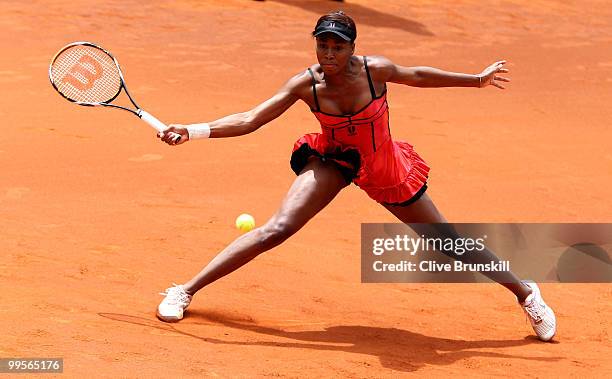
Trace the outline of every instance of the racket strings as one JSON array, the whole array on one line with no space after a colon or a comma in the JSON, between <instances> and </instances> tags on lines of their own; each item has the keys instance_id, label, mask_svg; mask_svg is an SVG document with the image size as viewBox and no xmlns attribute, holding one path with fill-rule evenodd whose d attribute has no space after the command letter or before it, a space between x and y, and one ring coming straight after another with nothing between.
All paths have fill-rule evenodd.
<instances>
[{"instance_id":1,"label":"racket strings","mask_svg":"<svg viewBox=\"0 0 612 379\"><path fill-rule=\"evenodd\" d=\"M76 45L68 48L60 53L51 65L51 79L58 91L70 100L83 103L97 103L108 102L116 96L121 88L121 77L119 69L112 58L102 50L92 46L82 45Z\"/></svg>"}]
</instances>

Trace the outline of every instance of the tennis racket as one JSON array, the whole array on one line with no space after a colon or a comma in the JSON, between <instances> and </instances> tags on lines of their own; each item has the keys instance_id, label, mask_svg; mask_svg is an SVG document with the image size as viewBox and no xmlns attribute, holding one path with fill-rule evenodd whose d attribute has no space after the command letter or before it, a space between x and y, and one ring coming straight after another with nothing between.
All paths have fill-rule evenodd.
<instances>
[{"instance_id":1,"label":"tennis racket","mask_svg":"<svg viewBox=\"0 0 612 379\"><path fill-rule=\"evenodd\" d=\"M111 107L126 110L137 116L158 131L166 130L167 126L149 113L140 108L130 94L126 86L118 61L110 52L90 42L74 42L64 47L52 58L49 69L49 76L52 86L66 99L79 105L88 106L100 106ZM118 96L123 88L135 109L132 109L112 103ZM173 141L178 142L182 136L174 132Z\"/></svg>"}]
</instances>

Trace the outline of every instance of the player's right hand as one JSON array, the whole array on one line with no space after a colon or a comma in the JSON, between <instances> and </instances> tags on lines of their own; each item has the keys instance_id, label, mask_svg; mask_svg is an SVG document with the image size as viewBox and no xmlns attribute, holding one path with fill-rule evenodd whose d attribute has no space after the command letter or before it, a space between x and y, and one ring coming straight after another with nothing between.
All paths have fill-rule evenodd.
<instances>
[{"instance_id":1,"label":"player's right hand","mask_svg":"<svg viewBox=\"0 0 612 379\"><path fill-rule=\"evenodd\" d=\"M189 134L187 129L184 125L178 124L171 124L168 128L158 133L157 135L161 140L169 145L179 145L188 141L189 139ZM180 135L180 139L178 138Z\"/></svg>"}]
</instances>

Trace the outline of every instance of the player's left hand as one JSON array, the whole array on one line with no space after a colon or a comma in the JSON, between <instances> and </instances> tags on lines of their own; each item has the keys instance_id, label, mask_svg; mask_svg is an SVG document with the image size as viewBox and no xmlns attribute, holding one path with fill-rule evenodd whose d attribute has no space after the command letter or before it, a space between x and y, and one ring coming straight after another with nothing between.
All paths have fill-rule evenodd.
<instances>
[{"instance_id":1,"label":"player's left hand","mask_svg":"<svg viewBox=\"0 0 612 379\"><path fill-rule=\"evenodd\" d=\"M510 71L508 69L504 68L504 64L506 64L507 60L502 60L492 64L486 68L478 75L480 79L480 88L485 87L491 85L501 89L506 89L500 82L510 82L510 79L497 75L500 73L507 73Z\"/></svg>"},{"instance_id":2,"label":"player's left hand","mask_svg":"<svg viewBox=\"0 0 612 379\"><path fill-rule=\"evenodd\" d=\"M169 145L179 145L184 143L189 140L189 134L187 130L183 125L177 124L172 124L166 129L158 133L157 135L161 140Z\"/></svg>"}]
</instances>

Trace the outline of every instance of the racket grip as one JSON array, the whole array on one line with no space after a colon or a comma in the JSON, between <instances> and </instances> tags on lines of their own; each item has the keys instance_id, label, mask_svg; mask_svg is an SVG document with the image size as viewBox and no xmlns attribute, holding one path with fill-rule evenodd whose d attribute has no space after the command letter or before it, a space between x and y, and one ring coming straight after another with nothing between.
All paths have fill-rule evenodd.
<instances>
[{"instance_id":1,"label":"racket grip","mask_svg":"<svg viewBox=\"0 0 612 379\"><path fill-rule=\"evenodd\" d=\"M167 127L163 122L162 122L149 113L141 109L140 111L139 109L138 115L141 119L147 123L155 129L160 132L168 128ZM176 134L173 139L175 143L176 142L180 141L181 137L180 135Z\"/></svg>"},{"instance_id":2,"label":"racket grip","mask_svg":"<svg viewBox=\"0 0 612 379\"><path fill-rule=\"evenodd\" d=\"M141 119L147 123L155 129L161 132L167 128L167 126L162 122L156 118L154 116L143 110L139 110L138 115Z\"/></svg>"}]
</instances>

